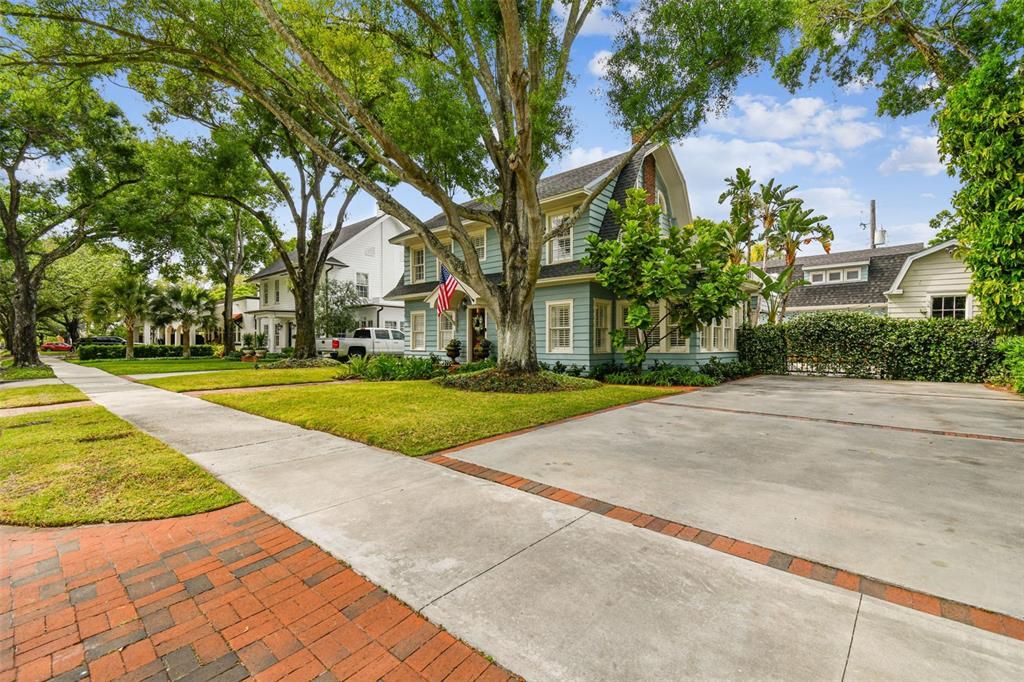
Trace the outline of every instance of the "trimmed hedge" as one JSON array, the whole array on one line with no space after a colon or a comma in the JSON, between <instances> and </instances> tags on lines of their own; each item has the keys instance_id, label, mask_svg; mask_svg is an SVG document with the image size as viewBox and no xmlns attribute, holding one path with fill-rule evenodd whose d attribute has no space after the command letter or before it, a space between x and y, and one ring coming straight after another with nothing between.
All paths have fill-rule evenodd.
<instances>
[{"instance_id":1,"label":"trimmed hedge","mask_svg":"<svg viewBox=\"0 0 1024 682\"><path fill-rule=\"evenodd\" d=\"M983 382L1002 362L1002 353L997 347L995 331L978 320L941 319L903 320L853 312L821 312L801 315L781 325L744 326L739 331L737 340L740 360L758 372L769 374L793 373L907 380L962 382Z\"/></svg>"},{"instance_id":2,"label":"trimmed hedge","mask_svg":"<svg viewBox=\"0 0 1024 682\"><path fill-rule=\"evenodd\" d=\"M1017 393L1024 394L1024 336L1003 338L998 344L999 348L1005 355L1003 371L1007 382Z\"/></svg>"},{"instance_id":3,"label":"trimmed hedge","mask_svg":"<svg viewBox=\"0 0 1024 682\"><path fill-rule=\"evenodd\" d=\"M118 359L125 359L126 346L118 345L86 345L78 348L79 360ZM148 344L136 344L133 350L135 359L161 358L182 357L182 347L178 345ZM214 353L213 345L192 345L190 351L191 357L212 357Z\"/></svg>"}]
</instances>

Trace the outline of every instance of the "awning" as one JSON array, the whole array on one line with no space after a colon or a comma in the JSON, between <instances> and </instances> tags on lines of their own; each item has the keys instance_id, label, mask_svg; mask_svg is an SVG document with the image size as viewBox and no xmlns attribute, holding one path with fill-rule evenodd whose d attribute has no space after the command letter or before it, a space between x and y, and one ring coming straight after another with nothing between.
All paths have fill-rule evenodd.
<instances>
[{"instance_id":1,"label":"awning","mask_svg":"<svg viewBox=\"0 0 1024 682\"><path fill-rule=\"evenodd\" d=\"M459 305L464 297L469 303L473 303L478 298L478 294L459 280L455 290L453 293L449 309L453 309ZM440 284L430 292L430 293L424 300L433 308L437 308L437 302L440 292Z\"/></svg>"}]
</instances>

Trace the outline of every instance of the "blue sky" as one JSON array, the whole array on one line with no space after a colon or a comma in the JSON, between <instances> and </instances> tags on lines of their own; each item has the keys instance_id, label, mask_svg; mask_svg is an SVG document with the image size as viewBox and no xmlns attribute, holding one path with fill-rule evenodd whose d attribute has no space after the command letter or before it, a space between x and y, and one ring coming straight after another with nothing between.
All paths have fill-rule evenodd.
<instances>
[{"instance_id":1,"label":"blue sky","mask_svg":"<svg viewBox=\"0 0 1024 682\"><path fill-rule=\"evenodd\" d=\"M870 86L843 91L827 81L791 94L774 82L768 67L740 82L732 108L673 146L687 181L694 215L718 219L726 217L728 207L717 204L726 177L733 174L737 166L751 166L755 178L764 182L773 177L782 184L800 186L794 194L828 217L836 235L835 251L868 247L868 236L859 224L868 220L869 199L876 198L879 225L887 231L887 244L927 241L934 235L927 221L946 207L957 184L946 173L936 154L935 132L928 113L897 119L877 117L874 113L878 92ZM578 130L567 155L551 162L550 172L568 169L627 149L630 133L613 127L602 92L601 57L610 49L615 23L599 13L593 17L573 47L573 71L578 79L568 98ZM140 121L145 105L128 89L112 84L104 88L107 95L122 105L132 118ZM396 193L416 214L427 218L438 211L434 205L410 188L401 188ZM350 208L350 221L374 214L375 204L368 196L360 196ZM188 134L191 126L171 126L173 134ZM289 233L286 211L278 212L284 232ZM820 252L820 247L812 244L806 253Z\"/></svg>"}]
</instances>

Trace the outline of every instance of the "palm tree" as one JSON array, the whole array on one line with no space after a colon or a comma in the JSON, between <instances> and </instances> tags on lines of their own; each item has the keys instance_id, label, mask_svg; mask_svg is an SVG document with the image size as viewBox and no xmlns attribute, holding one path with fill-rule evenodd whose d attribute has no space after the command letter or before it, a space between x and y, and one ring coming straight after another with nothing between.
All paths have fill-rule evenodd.
<instances>
[{"instance_id":1,"label":"palm tree","mask_svg":"<svg viewBox=\"0 0 1024 682\"><path fill-rule=\"evenodd\" d=\"M834 238L833 230L825 222L828 218L823 215L815 215L814 209L804 209L802 200L795 200L783 209L779 216L777 226L769 236L768 241L769 246L783 254L787 268L791 270L801 246L817 242L821 244L826 253L830 252L831 243ZM781 294L780 320L784 318L791 286Z\"/></svg>"},{"instance_id":2,"label":"palm tree","mask_svg":"<svg viewBox=\"0 0 1024 682\"><path fill-rule=\"evenodd\" d=\"M175 321L180 322L182 353L184 358L190 358L190 333L193 328L198 328L210 322L213 312L214 302L210 292L193 283L186 282L172 284L159 292L154 299L154 308L159 318L166 322Z\"/></svg>"},{"instance_id":3,"label":"palm tree","mask_svg":"<svg viewBox=\"0 0 1024 682\"><path fill-rule=\"evenodd\" d=\"M788 194L797 188L796 185L785 187L776 184L773 177L765 184L761 184L755 199L756 205L755 213L762 227L762 233L760 237L765 246L762 259L762 271L767 265L767 258L776 224L782 210L796 201L792 198L787 198Z\"/></svg>"},{"instance_id":4,"label":"palm tree","mask_svg":"<svg viewBox=\"0 0 1024 682\"><path fill-rule=\"evenodd\" d=\"M747 265L751 265L751 256L756 219L757 199L754 192L754 182L749 168L737 168L735 177L725 178L727 189L718 198L719 205L730 200L730 222L733 228L734 248L729 260L736 266L744 261Z\"/></svg>"},{"instance_id":5,"label":"palm tree","mask_svg":"<svg viewBox=\"0 0 1024 682\"><path fill-rule=\"evenodd\" d=\"M126 359L133 359L136 327L149 311L154 288L144 276L130 270L126 270L117 275L114 279L97 288L92 294L89 303L89 315L93 320L108 322L112 320L120 320L127 330Z\"/></svg>"}]
</instances>

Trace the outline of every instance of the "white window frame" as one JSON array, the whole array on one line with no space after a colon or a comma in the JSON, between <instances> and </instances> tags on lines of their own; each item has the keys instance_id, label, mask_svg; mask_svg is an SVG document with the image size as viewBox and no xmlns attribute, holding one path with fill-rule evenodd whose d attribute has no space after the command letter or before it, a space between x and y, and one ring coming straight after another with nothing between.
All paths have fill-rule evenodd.
<instances>
[{"instance_id":1,"label":"white window frame","mask_svg":"<svg viewBox=\"0 0 1024 682\"><path fill-rule=\"evenodd\" d=\"M421 247L410 247L410 276L412 283L418 283L426 281L426 260L425 249ZM419 264L421 271L417 277L417 255L422 256L422 263Z\"/></svg>"},{"instance_id":2,"label":"white window frame","mask_svg":"<svg viewBox=\"0 0 1024 682\"><path fill-rule=\"evenodd\" d=\"M862 268L850 268L845 270L844 276L844 280L850 282L858 282L862 281ZM852 273L856 273L856 276L851 278L850 276Z\"/></svg>"},{"instance_id":3,"label":"white window frame","mask_svg":"<svg viewBox=\"0 0 1024 682\"><path fill-rule=\"evenodd\" d=\"M670 352L689 352L690 346L690 335L680 333L678 325L673 325L670 317L664 321L667 327L664 339L666 349ZM674 328L676 331L678 343L672 344L672 336Z\"/></svg>"},{"instance_id":4,"label":"white window frame","mask_svg":"<svg viewBox=\"0 0 1024 682\"><path fill-rule=\"evenodd\" d=\"M260 284L260 288L262 293L262 303L265 305L269 304L269 281L265 281Z\"/></svg>"},{"instance_id":5,"label":"white window frame","mask_svg":"<svg viewBox=\"0 0 1024 682\"><path fill-rule=\"evenodd\" d=\"M612 301L603 299L594 299L593 304L593 348L594 352L611 352L611 332L613 327L612 322L613 312ZM604 317L604 327L598 327L598 310L603 311ZM603 331L603 335L599 334L599 330Z\"/></svg>"},{"instance_id":6,"label":"white window frame","mask_svg":"<svg viewBox=\"0 0 1024 682\"><path fill-rule=\"evenodd\" d=\"M355 275L355 287L357 295L368 300L369 296L369 273L361 272L357 272ZM361 282L361 277L363 281Z\"/></svg>"},{"instance_id":7,"label":"white window frame","mask_svg":"<svg viewBox=\"0 0 1024 682\"><path fill-rule=\"evenodd\" d=\"M658 301L648 306L648 310L651 316L652 322L657 322L657 327L653 327L650 331L654 333L658 340L656 344L652 345L647 353L656 353L662 351L665 340L664 328L661 319L664 313L662 301Z\"/></svg>"},{"instance_id":8,"label":"white window frame","mask_svg":"<svg viewBox=\"0 0 1024 682\"><path fill-rule=\"evenodd\" d=\"M573 249L575 225L571 225L569 229L568 233L550 240L548 244L548 264L567 262L573 261ZM572 211L560 212L562 213L552 214L547 216L548 230L555 229L556 221L560 219L566 219L572 216ZM564 239L568 239L568 255L564 257L556 257L556 245L559 241Z\"/></svg>"},{"instance_id":9,"label":"white window frame","mask_svg":"<svg viewBox=\"0 0 1024 682\"><path fill-rule=\"evenodd\" d=\"M453 311L446 311L437 316L437 350L444 351L451 340L456 337L457 331L457 318ZM452 323L451 329L444 332L445 336L442 338L442 319L447 320Z\"/></svg>"},{"instance_id":10,"label":"white window frame","mask_svg":"<svg viewBox=\"0 0 1024 682\"><path fill-rule=\"evenodd\" d=\"M812 269L804 268L803 274L805 279L809 281L811 285L830 285L846 283L860 283L868 280L865 264L851 264L845 265L839 264L839 265L827 267L817 267ZM856 272L857 276L853 278L848 277L851 272ZM814 276L820 276L822 281L815 281ZM833 276L838 274L838 279L832 279Z\"/></svg>"},{"instance_id":11,"label":"white window frame","mask_svg":"<svg viewBox=\"0 0 1024 682\"><path fill-rule=\"evenodd\" d=\"M551 354L571 354L573 351L574 335L574 321L573 316L574 312L572 300L546 301L546 308L545 331L547 352ZM568 306L568 326L569 346L554 346L552 342L552 316L551 311L553 307ZM565 327L557 327L560 330Z\"/></svg>"},{"instance_id":12,"label":"white window frame","mask_svg":"<svg viewBox=\"0 0 1024 682\"><path fill-rule=\"evenodd\" d=\"M626 322L626 317L632 301L627 300L621 300L616 302L616 321L617 325L616 329L623 331L624 335L623 344L623 350L633 348L637 345L638 337L638 333L635 328L629 327ZM633 334L632 344L629 335Z\"/></svg>"},{"instance_id":13,"label":"white window frame","mask_svg":"<svg viewBox=\"0 0 1024 682\"><path fill-rule=\"evenodd\" d=\"M699 351L707 353L736 352L736 331L742 320L743 310L742 306L738 306L725 316L711 324L700 327L698 331L699 337Z\"/></svg>"},{"instance_id":14,"label":"white window frame","mask_svg":"<svg viewBox=\"0 0 1024 682\"><path fill-rule=\"evenodd\" d=\"M280 302L280 287L281 279L274 279L274 299L275 304Z\"/></svg>"},{"instance_id":15,"label":"white window frame","mask_svg":"<svg viewBox=\"0 0 1024 682\"><path fill-rule=\"evenodd\" d=\"M935 299L958 297L965 297L964 312L964 319L970 319L973 317L972 302L972 297L964 292L950 292L948 293L937 293L928 295L928 300L927 317L933 319L947 319L946 315L942 317L937 317L933 315L933 307Z\"/></svg>"},{"instance_id":16,"label":"white window frame","mask_svg":"<svg viewBox=\"0 0 1024 682\"><path fill-rule=\"evenodd\" d=\"M487 247L487 233L485 231L479 234L471 235L471 239L479 262L482 263L486 261ZM477 244L477 239L481 239L479 246Z\"/></svg>"},{"instance_id":17,"label":"white window frame","mask_svg":"<svg viewBox=\"0 0 1024 682\"><path fill-rule=\"evenodd\" d=\"M408 336L410 346L410 350L417 351L426 351L426 311L410 312L410 332ZM422 334L421 344L417 344L416 338L417 334ZM421 331L417 332L417 320L419 320L421 327Z\"/></svg>"}]
</instances>

